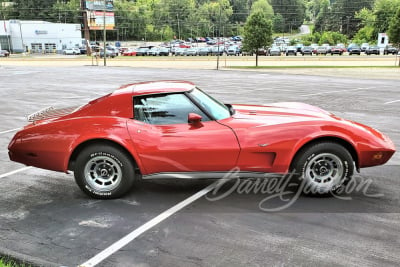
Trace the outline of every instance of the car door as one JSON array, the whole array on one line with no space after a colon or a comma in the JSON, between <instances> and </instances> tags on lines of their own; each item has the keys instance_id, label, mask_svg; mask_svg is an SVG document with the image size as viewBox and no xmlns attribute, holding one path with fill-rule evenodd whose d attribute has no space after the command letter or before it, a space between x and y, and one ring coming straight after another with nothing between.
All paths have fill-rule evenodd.
<instances>
[{"instance_id":1,"label":"car door","mask_svg":"<svg viewBox=\"0 0 400 267\"><path fill-rule=\"evenodd\" d=\"M160 94L134 97L134 119L128 122L128 130L141 161L143 174L150 174L164 172L192 172L215 171L228 171L235 166L240 150L236 136L230 128L212 120L204 113L183 92L173 94ZM188 117L190 113L200 115L203 120L196 122L188 123Z\"/></svg>"}]
</instances>

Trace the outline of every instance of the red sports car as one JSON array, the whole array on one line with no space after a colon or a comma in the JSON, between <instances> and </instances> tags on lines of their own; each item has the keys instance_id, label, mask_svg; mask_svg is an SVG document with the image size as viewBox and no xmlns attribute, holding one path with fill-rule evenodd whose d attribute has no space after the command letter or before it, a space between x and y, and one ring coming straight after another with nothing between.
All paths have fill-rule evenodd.
<instances>
[{"instance_id":1,"label":"red sports car","mask_svg":"<svg viewBox=\"0 0 400 267\"><path fill-rule=\"evenodd\" d=\"M134 49L129 49L125 50L122 54L124 56L136 56L136 50Z\"/></svg>"},{"instance_id":2,"label":"red sports car","mask_svg":"<svg viewBox=\"0 0 400 267\"><path fill-rule=\"evenodd\" d=\"M241 170L238 175L246 177L262 173L286 173L297 170L307 184L323 193L340 188L352 175L354 169L385 164L395 152L395 146L388 137L374 129L357 123L339 118L317 107L300 103L277 103L266 106L222 104L189 82L175 81L160 81L125 85L112 93L92 101L82 107L59 109L49 108L29 116L31 123L15 135L8 147L11 160L35 167L64 172L73 171L78 185L89 196L106 199L120 197L129 191L135 179L141 178L219 178L234 168Z\"/></svg>"}]
</instances>

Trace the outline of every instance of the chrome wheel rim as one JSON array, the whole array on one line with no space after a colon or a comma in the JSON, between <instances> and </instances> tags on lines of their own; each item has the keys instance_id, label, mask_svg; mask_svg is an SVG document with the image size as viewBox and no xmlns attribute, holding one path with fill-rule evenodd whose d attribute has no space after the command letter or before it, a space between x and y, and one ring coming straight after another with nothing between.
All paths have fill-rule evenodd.
<instances>
[{"instance_id":1,"label":"chrome wheel rim","mask_svg":"<svg viewBox=\"0 0 400 267\"><path fill-rule=\"evenodd\" d=\"M111 191L117 187L120 183L122 178L122 170L120 166L117 161L109 157L105 156L96 156L86 163L84 170L85 179L88 185L92 188L97 191L105 192Z\"/></svg>"},{"instance_id":2,"label":"chrome wheel rim","mask_svg":"<svg viewBox=\"0 0 400 267\"><path fill-rule=\"evenodd\" d=\"M334 186L339 184L343 176L344 168L342 160L337 156L333 154L329 153L323 153L319 154L309 161L305 167L304 174L304 178L312 185L317 187L321 189L329 190L333 188Z\"/></svg>"}]
</instances>

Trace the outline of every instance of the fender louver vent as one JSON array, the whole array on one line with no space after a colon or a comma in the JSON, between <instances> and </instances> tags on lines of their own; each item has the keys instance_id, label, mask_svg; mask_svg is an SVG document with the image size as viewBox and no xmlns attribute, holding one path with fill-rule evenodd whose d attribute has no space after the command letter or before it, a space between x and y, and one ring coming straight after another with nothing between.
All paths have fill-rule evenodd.
<instances>
[{"instance_id":1,"label":"fender louver vent","mask_svg":"<svg viewBox=\"0 0 400 267\"><path fill-rule=\"evenodd\" d=\"M56 109L53 107L48 107L32 114L27 117L28 121L34 123L37 121L48 119L58 118L74 112L80 108L80 106L74 106L72 107L68 107Z\"/></svg>"}]
</instances>

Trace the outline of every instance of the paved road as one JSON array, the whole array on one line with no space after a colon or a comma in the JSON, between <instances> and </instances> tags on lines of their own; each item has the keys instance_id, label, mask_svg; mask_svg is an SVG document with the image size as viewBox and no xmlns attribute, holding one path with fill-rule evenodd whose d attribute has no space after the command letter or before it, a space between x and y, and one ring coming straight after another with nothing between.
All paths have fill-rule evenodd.
<instances>
[{"instance_id":1,"label":"paved road","mask_svg":"<svg viewBox=\"0 0 400 267\"><path fill-rule=\"evenodd\" d=\"M75 266L86 261L129 233L177 203L191 196L213 182L208 180L186 181L142 181L125 197L119 200L103 201L88 199L75 185L72 174L58 173L32 168L2 177L2 175L24 167L8 160L6 147L14 132L6 132L25 125L24 116L49 105L62 106L82 103L109 92L124 83L158 79L183 79L193 81L216 97L226 102L263 104L280 101L299 101L317 105L340 116L373 126L388 134L400 148L400 130L398 115L400 107L400 94L397 80L374 80L318 76L232 71L154 69L118 67L25 67L3 66L0 70L0 175L0 251L17 253L22 257L51 266ZM367 195L360 191L350 193L351 201L332 198L314 198L301 196L292 206L277 212L266 212L259 209L260 202L267 197L263 194L233 194L217 202L202 198L158 224L98 265L101 266L310 266L398 266L400 262L400 192L400 157L397 153L387 165L363 170L357 177L371 182ZM287 203L274 199L263 203L262 208L273 208Z\"/></svg>"}]
</instances>

